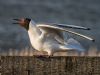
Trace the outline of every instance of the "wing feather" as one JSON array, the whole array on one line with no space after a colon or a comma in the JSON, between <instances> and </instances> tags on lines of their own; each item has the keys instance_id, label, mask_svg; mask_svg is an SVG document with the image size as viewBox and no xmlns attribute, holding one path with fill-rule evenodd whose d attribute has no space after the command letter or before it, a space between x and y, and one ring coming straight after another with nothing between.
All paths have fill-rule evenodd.
<instances>
[{"instance_id":1,"label":"wing feather","mask_svg":"<svg viewBox=\"0 0 100 75\"><path fill-rule=\"evenodd\" d=\"M92 39L92 38L79 33L68 30L58 26L46 25L42 24L38 24L37 27L41 28L45 28L49 29L50 28L52 32L52 29L59 30L59 31L63 31L73 34L77 35L84 38L89 40L94 41L94 39Z\"/></svg>"},{"instance_id":2,"label":"wing feather","mask_svg":"<svg viewBox=\"0 0 100 75\"><path fill-rule=\"evenodd\" d=\"M89 30L91 29L89 28L88 28L80 26L73 25L61 24L54 24L52 25L56 25L68 28L78 29Z\"/></svg>"},{"instance_id":3,"label":"wing feather","mask_svg":"<svg viewBox=\"0 0 100 75\"><path fill-rule=\"evenodd\" d=\"M63 24L51 23L45 23L48 25L53 25L62 27L66 28L79 29L85 30L89 30L91 29L86 27L74 25Z\"/></svg>"}]
</instances>

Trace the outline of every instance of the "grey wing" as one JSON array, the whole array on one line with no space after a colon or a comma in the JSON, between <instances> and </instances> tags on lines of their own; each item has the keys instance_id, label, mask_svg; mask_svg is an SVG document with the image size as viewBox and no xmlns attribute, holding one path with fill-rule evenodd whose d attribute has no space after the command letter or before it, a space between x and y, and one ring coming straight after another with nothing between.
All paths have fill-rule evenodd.
<instances>
[{"instance_id":1,"label":"grey wing","mask_svg":"<svg viewBox=\"0 0 100 75\"><path fill-rule=\"evenodd\" d=\"M64 44L64 39L63 32L57 29L49 28L44 26L48 26L49 25L41 24L36 25L39 27L41 31L45 33L51 35L49 34L53 34L52 37L53 35L54 39L56 39L59 43ZM43 26L43 27L42 28L42 26Z\"/></svg>"},{"instance_id":2,"label":"grey wing","mask_svg":"<svg viewBox=\"0 0 100 75\"><path fill-rule=\"evenodd\" d=\"M59 26L47 25L46 25L41 24L37 25L37 27L42 28L51 29L52 32L52 29L59 30L60 32L63 31L73 34L77 35L84 38L89 40L93 41L95 40L90 37L83 35L79 33L68 30L65 28L59 27Z\"/></svg>"},{"instance_id":3,"label":"grey wing","mask_svg":"<svg viewBox=\"0 0 100 75\"><path fill-rule=\"evenodd\" d=\"M63 39L63 32L62 32L59 30L51 28L41 27L40 26L40 30L48 34L52 33L53 34L57 35L61 38Z\"/></svg>"},{"instance_id":4,"label":"grey wing","mask_svg":"<svg viewBox=\"0 0 100 75\"><path fill-rule=\"evenodd\" d=\"M86 27L75 25L62 24L52 23L47 23L47 25L60 26L58 27L66 28L79 29L85 30L89 30L91 29Z\"/></svg>"}]
</instances>

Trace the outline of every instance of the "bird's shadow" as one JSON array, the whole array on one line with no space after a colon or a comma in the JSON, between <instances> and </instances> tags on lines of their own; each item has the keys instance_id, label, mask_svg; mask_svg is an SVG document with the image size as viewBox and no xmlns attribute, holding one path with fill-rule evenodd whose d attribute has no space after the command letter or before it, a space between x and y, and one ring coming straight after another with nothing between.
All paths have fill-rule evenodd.
<instances>
[{"instance_id":1,"label":"bird's shadow","mask_svg":"<svg viewBox=\"0 0 100 75\"><path fill-rule=\"evenodd\" d=\"M52 59L55 60L53 59L61 60L61 57L59 56L52 56L44 55L40 56L34 55L34 57L40 60L45 61L51 61Z\"/></svg>"}]
</instances>

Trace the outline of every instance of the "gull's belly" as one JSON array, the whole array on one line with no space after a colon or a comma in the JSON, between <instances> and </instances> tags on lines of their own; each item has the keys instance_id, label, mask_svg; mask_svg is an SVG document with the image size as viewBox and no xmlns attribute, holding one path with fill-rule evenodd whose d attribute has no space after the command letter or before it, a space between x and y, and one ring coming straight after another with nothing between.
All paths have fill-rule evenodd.
<instances>
[{"instance_id":1,"label":"gull's belly","mask_svg":"<svg viewBox=\"0 0 100 75\"><path fill-rule=\"evenodd\" d=\"M39 51L43 51L43 42L42 42L38 39L34 39L36 40L31 40L31 44L35 49Z\"/></svg>"},{"instance_id":2,"label":"gull's belly","mask_svg":"<svg viewBox=\"0 0 100 75\"><path fill-rule=\"evenodd\" d=\"M46 38L45 40L42 39L41 41L38 37L37 39L33 40L35 39L31 39L31 43L34 48L39 51L44 51L57 49L58 43L54 40L50 38Z\"/></svg>"},{"instance_id":3,"label":"gull's belly","mask_svg":"<svg viewBox=\"0 0 100 75\"><path fill-rule=\"evenodd\" d=\"M58 49L59 44L55 39L51 38L47 38L43 44L43 47L44 51L50 50L54 50Z\"/></svg>"},{"instance_id":4,"label":"gull's belly","mask_svg":"<svg viewBox=\"0 0 100 75\"><path fill-rule=\"evenodd\" d=\"M58 43L54 38L53 36L47 36L42 38L41 39L39 35L35 34L34 33L34 36L32 32L28 32L29 34L29 36L31 44L36 50L41 51L52 50L57 49Z\"/></svg>"}]
</instances>

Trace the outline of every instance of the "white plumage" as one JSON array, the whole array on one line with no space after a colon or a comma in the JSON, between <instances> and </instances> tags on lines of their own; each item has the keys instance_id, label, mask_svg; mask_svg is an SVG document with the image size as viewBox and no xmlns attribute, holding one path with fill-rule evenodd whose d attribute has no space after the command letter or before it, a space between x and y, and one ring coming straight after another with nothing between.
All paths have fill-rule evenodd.
<instances>
[{"instance_id":1,"label":"white plumage","mask_svg":"<svg viewBox=\"0 0 100 75\"><path fill-rule=\"evenodd\" d=\"M59 25L55 24L51 24L53 25L47 24L37 24L33 21L31 20L29 24L29 28L28 32L30 40L31 43L34 48L39 51L46 51L50 57L52 55L56 52L60 52L59 51L63 52L71 50L84 51L84 49L80 44L80 43L72 38L70 39L66 42L64 40L63 33L62 35L63 31L77 35L90 40L94 40L91 38L86 36L72 31L66 30L67 29L63 27L67 27L71 28L84 29L88 29L84 27L71 25L71 26L69 25L67 26L63 24L57 24Z\"/></svg>"}]
</instances>

